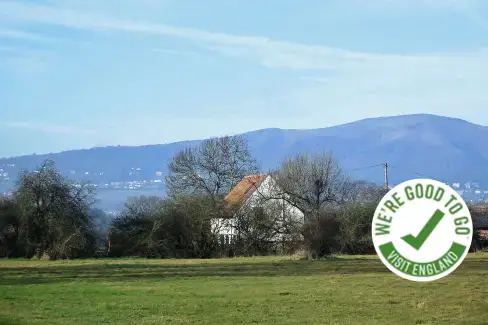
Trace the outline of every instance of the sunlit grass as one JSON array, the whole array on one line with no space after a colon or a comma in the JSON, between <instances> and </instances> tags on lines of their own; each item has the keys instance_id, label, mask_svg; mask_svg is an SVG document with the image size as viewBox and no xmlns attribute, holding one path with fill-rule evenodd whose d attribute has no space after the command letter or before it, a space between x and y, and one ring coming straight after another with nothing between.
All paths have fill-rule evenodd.
<instances>
[{"instance_id":1,"label":"sunlit grass","mask_svg":"<svg viewBox=\"0 0 488 325\"><path fill-rule=\"evenodd\" d=\"M0 261L0 324L387 324L485 324L488 317L488 254L470 254L462 265L447 278L428 284L410 282L399 278L387 270L375 256L341 256L319 261L303 261L293 257L264 257L202 260L171 260L115 259L63 261L9 260Z\"/></svg>"}]
</instances>

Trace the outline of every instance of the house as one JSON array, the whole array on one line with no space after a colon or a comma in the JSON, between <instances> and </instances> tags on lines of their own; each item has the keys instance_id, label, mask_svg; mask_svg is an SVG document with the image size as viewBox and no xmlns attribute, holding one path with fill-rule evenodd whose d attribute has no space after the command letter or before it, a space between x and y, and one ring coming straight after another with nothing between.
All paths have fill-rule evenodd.
<instances>
[{"instance_id":1,"label":"house","mask_svg":"<svg viewBox=\"0 0 488 325\"><path fill-rule=\"evenodd\" d=\"M290 220L303 223L304 219L303 213L298 209L285 200L283 196L277 195L279 188L271 175L267 174L262 174L258 175L250 175L246 176L226 195L225 200L228 206L234 213L226 218L212 219L212 229L215 235L225 238L225 242L230 243L234 241L239 234L237 224L237 214L241 218L254 209L261 209L264 211L271 211L276 216L277 224L282 220ZM276 235L273 241L284 241L284 235Z\"/></svg>"}]
</instances>

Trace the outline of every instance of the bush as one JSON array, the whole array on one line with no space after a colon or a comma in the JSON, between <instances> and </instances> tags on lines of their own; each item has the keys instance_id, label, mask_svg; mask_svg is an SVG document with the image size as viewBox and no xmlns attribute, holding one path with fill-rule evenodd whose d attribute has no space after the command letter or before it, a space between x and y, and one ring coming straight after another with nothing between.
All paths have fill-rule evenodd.
<instances>
[{"instance_id":1,"label":"bush","mask_svg":"<svg viewBox=\"0 0 488 325\"><path fill-rule=\"evenodd\" d=\"M331 255L340 251L340 222L338 213L335 211L330 211L328 212L322 212L315 216L311 217L310 216L305 218L305 222L303 234L304 234L304 239L305 249L308 250L313 258L319 258Z\"/></svg>"},{"instance_id":2,"label":"bush","mask_svg":"<svg viewBox=\"0 0 488 325\"><path fill-rule=\"evenodd\" d=\"M160 258L208 258L216 256L217 248L217 240L211 233L210 221L207 197L187 197L176 199L160 200L152 200L144 197L140 197L126 204L126 208L118 218L114 219L109 228L109 238L111 245L109 256L117 257L126 256L134 256Z\"/></svg>"},{"instance_id":3,"label":"bush","mask_svg":"<svg viewBox=\"0 0 488 325\"><path fill-rule=\"evenodd\" d=\"M374 254L375 252L371 234L371 224L375 209L375 205L371 204L351 204L338 209L322 212L314 218L306 218L306 222L304 228L305 250L309 252L313 258L319 258L331 255L336 253L351 254Z\"/></svg>"},{"instance_id":4,"label":"bush","mask_svg":"<svg viewBox=\"0 0 488 325\"><path fill-rule=\"evenodd\" d=\"M487 251L488 249L488 238L482 235L481 234L479 230L474 230L472 241L469 251L472 252Z\"/></svg>"},{"instance_id":5,"label":"bush","mask_svg":"<svg viewBox=\"0 0 488 325\"><path fill-rule=\"evenodd\" d=\"M20 217L20 213L18 205L14 200L0 196L0 257L20 257L23 252L22 248L18 241L19 237Z\"/></svg>"},{"instance_id":6,"label":"bush","mask_svg":"<svg viewBox=\"0 0 488 325\"><path fill-rule=\"evenodd\" d=\"M376 207L372 204L353 204L345 207L342 211L340 215L341 252L347 254L374 254L375 252L374 246L372 241L371 226Z\"/></svg>"}]
</instances>

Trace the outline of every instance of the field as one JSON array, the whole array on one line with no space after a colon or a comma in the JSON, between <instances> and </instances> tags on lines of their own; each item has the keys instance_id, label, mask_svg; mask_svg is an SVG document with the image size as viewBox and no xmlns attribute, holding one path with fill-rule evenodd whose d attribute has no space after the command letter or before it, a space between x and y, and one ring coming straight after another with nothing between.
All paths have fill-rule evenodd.
<instances>
[{"instance_id":1,"label":"field","mask_svg":"<svg viewBox=\"0 0 488 325\"><path fill-rule=\"evenodd\" d=\"M217 324L452 324L488 324L488 254L471 254L456 271L446 278L427 284L409 282L390 273L376 257L348 257L317 261L302 261L284 257L243 258L214 260L149 260L139 259L55 261L0 260L0 324Z\"/></svg>"}]
</instances>

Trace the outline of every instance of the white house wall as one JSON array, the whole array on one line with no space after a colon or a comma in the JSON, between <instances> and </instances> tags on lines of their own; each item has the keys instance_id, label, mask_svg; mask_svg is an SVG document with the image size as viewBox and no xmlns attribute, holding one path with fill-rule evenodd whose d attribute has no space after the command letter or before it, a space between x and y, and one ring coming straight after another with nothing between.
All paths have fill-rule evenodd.
<instances>
[{"instance_id":1,"label":"white house wall","mask_svg":"<svg viewBox=\"0 0 488 325\"><path fill-rule=\"evenodd\" d=\"M236 235L235 224L236 220L234 218L230 219L219 218L215 218L211 220L211 225L212 233L222 235Z\"/></svg>"},{"instance_id":2,"label":"white house wall","mask_svg":"<svg viewBox=\"0 0 488 325\"><path fill-rule=\"evenodd\" d=\"M300 210L292 205L284 199L280 199L276 198L266 200L266 199L274 196L277 194L275 189L277 185L271 176L268 175L265 179L260 185L257 190L254 191L250 198L246 201L245 205L252 208L253 207L262 206L266 207L266 205L272 206L276 206L277 203L284 207L286 214L293 217L298 221L303 222L304 215Z\"/></svg>"},{"instance_id":3,"label":"white house wall","mask_svg":"<svg viewBox=\"0 0 488 325\"><path fill-rule=\"evenodd\" d=\"M300 223L304 223L304 216L301 211L283 199L275 199L263 200L263 198L271 197L274 194L273 189L276 184L272 177L268 175L260 185L246 201L244 205L245 208L249 208L263 206L266 210L266 206L277 206L274 204L279 204L284 207L281 211L281 217L284 217L284 213L288 216L292 216L295 221ZM212 219L212 229L214 233L221 235L229 235L233 236L237 235L235 228L236 221L234 217L233 219ZM281 235L275 240L282 240Z\"/></svg>"}]
</instances>

